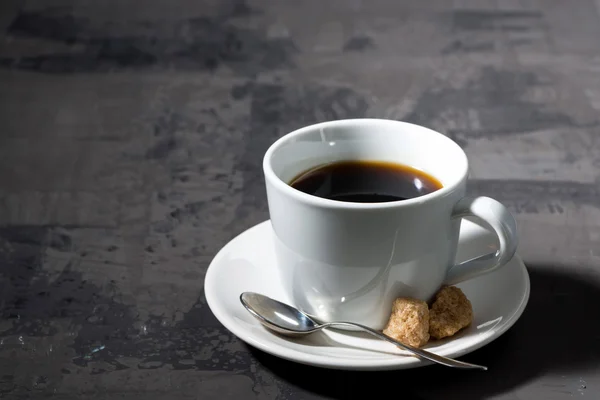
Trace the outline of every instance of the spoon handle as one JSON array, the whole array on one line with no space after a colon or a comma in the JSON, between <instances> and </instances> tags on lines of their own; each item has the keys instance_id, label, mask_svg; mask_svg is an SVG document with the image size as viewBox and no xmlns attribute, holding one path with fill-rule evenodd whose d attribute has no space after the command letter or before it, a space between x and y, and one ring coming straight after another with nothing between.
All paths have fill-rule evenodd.
<instances>
[{"instance_id":1,"label":"spoon handle","mask_svg":"<svg viewBox=\"0 0 600 400\"><path fill-rule=\"evenodd\" d=\"M380 332L360 324L347 322L330 322L323 325L324 328L331 327L333 328L338 327L356 327L382 340L384 340L412 353L420 357L445 366L463 369L468 369L487 370L487 367L479 365L467 363L438 355L425 350L413 347L400 342Z\"/></svg>"}]
</instances>

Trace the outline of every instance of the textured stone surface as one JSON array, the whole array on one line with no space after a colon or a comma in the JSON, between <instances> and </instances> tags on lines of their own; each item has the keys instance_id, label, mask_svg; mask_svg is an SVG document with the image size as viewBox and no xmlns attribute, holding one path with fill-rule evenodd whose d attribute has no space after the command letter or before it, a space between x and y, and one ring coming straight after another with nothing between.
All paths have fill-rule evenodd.
<instances>
[{"instance_id":1,"label":"textured stone surface","mask_svg":"<svg viewBox=\"0 0 600 400\"><path fill-rule=\"evenodd\" d=\"M390 385L402 384L407 399L559 399L600 397L600 30L599 1L468 0L413 2L407 0L257 1L213 0L105 0L2 0L0 12L0 398L113 399L258 399L377 398ZM438 129L462 144L474 167L470 192L494 196L508 205L518 218L522 253L531 273L532 295L529 307L515 327L497 341L463 359L490 366L487 373L463 373L435 367L402 372L352 373L319 370L282 361L246 346L214 320L203 295L203 279L209 261L230 238L268 217L260 160L269 143L291 130L316 121L367 116L407 120Z\"/></svg>"}]
</instances>

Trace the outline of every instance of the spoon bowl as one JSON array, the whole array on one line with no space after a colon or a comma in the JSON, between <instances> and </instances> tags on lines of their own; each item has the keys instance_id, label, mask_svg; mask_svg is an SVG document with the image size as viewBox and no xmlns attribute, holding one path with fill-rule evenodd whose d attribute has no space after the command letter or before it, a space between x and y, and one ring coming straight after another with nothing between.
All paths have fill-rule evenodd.
<instances>
[{"instance_id":1,"label":"spoon bowl","mask_svg":"<svg viewBox=\"0 0 600 400\"><path fill-rule=\"evenodd\" d=\"M321 329L318 323L301 311L289 305L260 294L251 292L245 292L241 294L240 299L245 308L264 325L272 330L284 335L291 336L300 336L317 331Z\"/></svg>"}]
</instances>

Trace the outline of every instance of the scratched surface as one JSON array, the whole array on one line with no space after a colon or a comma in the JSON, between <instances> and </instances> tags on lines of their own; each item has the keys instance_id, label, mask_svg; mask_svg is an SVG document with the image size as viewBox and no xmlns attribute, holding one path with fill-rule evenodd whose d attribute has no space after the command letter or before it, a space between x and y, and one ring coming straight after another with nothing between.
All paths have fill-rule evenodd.
<instances>
[{"instance_id":1,"label":"scratched surface","mask_svg":"<svg viewBox=\"0 0 600 400\"><path fill-rule=\"evenodd\" d=\"M0 398L113 399L268 399L377 398L392 385L405 399L600 399L600 2L593 0L430 1L370 0L303 1L167 0L136 1L2 0L0 7ZM392 118L420 123L446 133L466 149L473 169L470 191L495 197L509 206L518 219L521 238L520 250L533 280L531 302L521 320L502 338L464 359L488 365L491 371L475 375L438 368L386 373L347 373L319 370L282 361L246 346L216 321L206 304L202 284L209 261L230 238L268 217L260 161L269 144L291 130L316 121L363 116Z\"/></svg>"}]
</instances>

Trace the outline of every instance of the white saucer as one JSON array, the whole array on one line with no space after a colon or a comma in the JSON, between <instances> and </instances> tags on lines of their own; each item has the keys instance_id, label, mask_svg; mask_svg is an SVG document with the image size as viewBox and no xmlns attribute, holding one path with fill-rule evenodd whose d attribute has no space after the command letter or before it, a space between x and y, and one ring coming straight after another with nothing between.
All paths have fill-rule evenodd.
<instances>
[{"instance_id":1,"label":"white saucer","mask_svg":"<svg viewBox=\"0 0 600 400\"><path fill-rule=\"evenodd\" d=\"M329 368L353 370L388 370L420 367L431 363L411 356L392 345L366 336L359 333L327 330L306 337L293 339L277 335L267 330L244 309L238 298L243 291L258 292L288 303L288 298L280 287L272 242L272 230L270 221L266 221L247 230L232 240L215 256L208 269L205 280L205 293L208 304L215 316L225 327L242 340L259 349L282 358L310 365ZM458 285L472 302L474 313L474 320L471 326L449 339L430 343L426 346L428 350L444 356L457 357L473 351L493 341L506 331L518 320L526 306L530 291L529 275L521 259L516 255L508 264L496 271ZM485 229L463 219L458 257L459 261L489 252L496 248L496 238Z\"/></svg>"}]
</instances>

